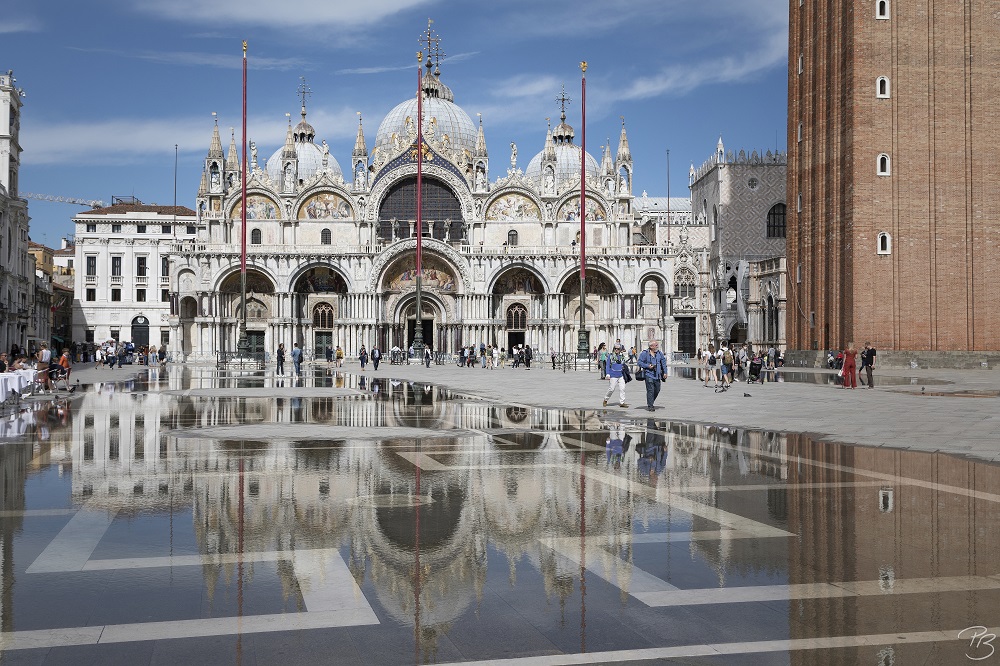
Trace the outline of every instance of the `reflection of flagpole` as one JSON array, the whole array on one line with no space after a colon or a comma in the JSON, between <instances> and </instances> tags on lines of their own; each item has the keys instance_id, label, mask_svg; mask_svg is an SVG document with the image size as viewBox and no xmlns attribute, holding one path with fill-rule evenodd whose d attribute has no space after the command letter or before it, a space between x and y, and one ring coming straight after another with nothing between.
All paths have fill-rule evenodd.
<instances>
[{"instance_id":1,"label":"reflection of flagpole","mask_svg":"<svg viewBox=\"0 0 1000 666\"><path fill-rule=\"evenodd\" d=\"M586 86L585 75L588 64L584 60L580 65L582 72L582 97L581 104L582 112L581 131L580 218L580 316L578 338L578 359L588 358L589 352L589 337L586 329L585 288L586 238L586 188L585 184L586 176L586 127L585 122Z\"/></svg>"},{"instance_id":2,"label":"reflection of flagpole","mask_svg":"<svg viewBox=\"0 0 1000 666\"><path fill-rule=\"evenodd\" d=\"M247 137L247 41L243 39L243 74L242 97L242 148L241 195L241 314L238 349L241 358L245 358L248 352L246 329L246 293L247 289L246 260L247 253L246 240L246 225L247 210L246 193L247 173L246 169L247 163L246 155Z\"/></svg>"}]
</instances>

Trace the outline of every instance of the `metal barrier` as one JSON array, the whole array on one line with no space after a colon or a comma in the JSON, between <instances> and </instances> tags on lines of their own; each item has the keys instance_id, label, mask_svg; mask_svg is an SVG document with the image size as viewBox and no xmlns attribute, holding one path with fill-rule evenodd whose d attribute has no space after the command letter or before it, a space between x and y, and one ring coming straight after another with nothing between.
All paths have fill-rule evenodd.
<instances>
[{"instance_id":1,"label":"metal barrier","mask_svg":"<svg viewBox=\"0 0 1000 666\"><path fill-rule=\"evenodd\" d=\"M217 352L217 369L249 369L260 370L264 369L266 358L265 352L253 353L227 352Z\"/></svg>"}]
</instances>

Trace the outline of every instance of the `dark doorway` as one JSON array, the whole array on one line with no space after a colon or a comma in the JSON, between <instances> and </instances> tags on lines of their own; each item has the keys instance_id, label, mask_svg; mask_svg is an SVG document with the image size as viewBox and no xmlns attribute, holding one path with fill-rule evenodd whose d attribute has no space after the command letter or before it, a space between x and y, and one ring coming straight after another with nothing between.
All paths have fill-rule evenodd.
<instances>
[{"instance_id":1,"label":"dark doorway","mask_svg":"<svg viewBox=\"0 0 1000 666\"><path fill-rule=\"evenodd\" d=\"M692 317L678 317L676 320L678 324L677 351L688 353L693 357L697 351L696 318Z\"/></svg>"},{"instance_id":2,"label":"dark doorway","mask_svg":"<svg viewBox=\"0 0 1000 666\"><path fill-rule=\"evenodd\" d=\"M265 335L264 331L247 331L248 348L252 358L263 357L265 350Z\"/></svg>"},{"instance_id":3,"label":"dark doorway","mask_svg":"<svg viewBox=\"0 0 1000 666\"><path fill-rule=\"evenodd\" d=\"M333 335L332 331L316 331L314 339L314 358L321 359L325 358L326 350L329 347L333 348Z\"/></svg>"},{"instance_id":4,"label":"dark doorway","mask_svg":"<svg viewBox=\"0 0 1000 666\"><path fill-rule=\"evenodd\" d=\"M131 342L137 347L149 346L149 326L148 319L143 316L138 316L133 319L131 325Z\"/></svg>"},{"instance_id":5,"label":"dark doorway","mask_svg":"<svg viewBox=\"0 0 1000 666\"><path fill-rule=\"evenodd\" d=\"M423 340L425 347L430 347L433 351L433 338L434 320L425 317L422 321ZM416 327L416 319L409 319L407 322L407 350L412 343L415 335Z\"/></svg>"},{"instance_id":6,"label":"dark doorway","mask_svg":"<svg viewBox=\"0 0 1000 666\"><path fill-rule=\"evenodd\" d=\"M512 349L517 346L525 343L525 331L508 331L507 336L507 348Z\"/></svg>"}]
</instances>

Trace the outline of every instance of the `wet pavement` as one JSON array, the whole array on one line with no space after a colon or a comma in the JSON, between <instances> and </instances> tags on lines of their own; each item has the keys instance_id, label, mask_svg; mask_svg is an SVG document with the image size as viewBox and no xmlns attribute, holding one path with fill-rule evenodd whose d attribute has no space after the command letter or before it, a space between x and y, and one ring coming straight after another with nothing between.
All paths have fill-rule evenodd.
<instances>
[{"instance_id":1,"label":"wet pavement","mask_svg":"<svg viewBox=\"0 0 1000 666\"><path fill-rule=\"evenodd\" d=\"M382 368L382 377L318 367L299 379L197 368L145 371L136 379L83 386L73 395L41 396L5 412L0 438L0 663L43 664L311 663L386 664L432 663L956 664L992 654L988 636L1000 623L1000 465L947 454L841 444L792 433L668 419L667 413L596 409L603 388L582 408L544 407L410 378L391 379L413 369ZM537 373L537 399L560 402L554 374ZM878 399L926 401L944 398L892 395L887 388ZM667 387L695 391L693 383L676 379ZM847 392L814 386L840 399Z\"/></svg>"}]
</instances>

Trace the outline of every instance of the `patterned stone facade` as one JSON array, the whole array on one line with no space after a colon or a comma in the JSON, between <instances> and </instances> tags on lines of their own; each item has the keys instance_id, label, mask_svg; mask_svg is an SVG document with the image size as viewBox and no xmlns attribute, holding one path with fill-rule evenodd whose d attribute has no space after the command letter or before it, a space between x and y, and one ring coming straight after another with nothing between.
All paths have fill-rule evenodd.
<instances>
[{"instance_id":1,"label":"patterned stone facade","mask_svg":"<svg viewBox=\"0 0 1000 666\"><path fill-rule=\"evenodd\" d=\"M708 225L710 252L709 276L711 335L704 341L718 344L722 341L749 342L784 349L785 288L778 287L773 277L776 271L783 275L783 265L775 262L785 256L785 219L786 155L782 153L727 152L720 137L714 155L696 170L692 164L689 176L694 220Z\"/></svg>"}]
</instances>

